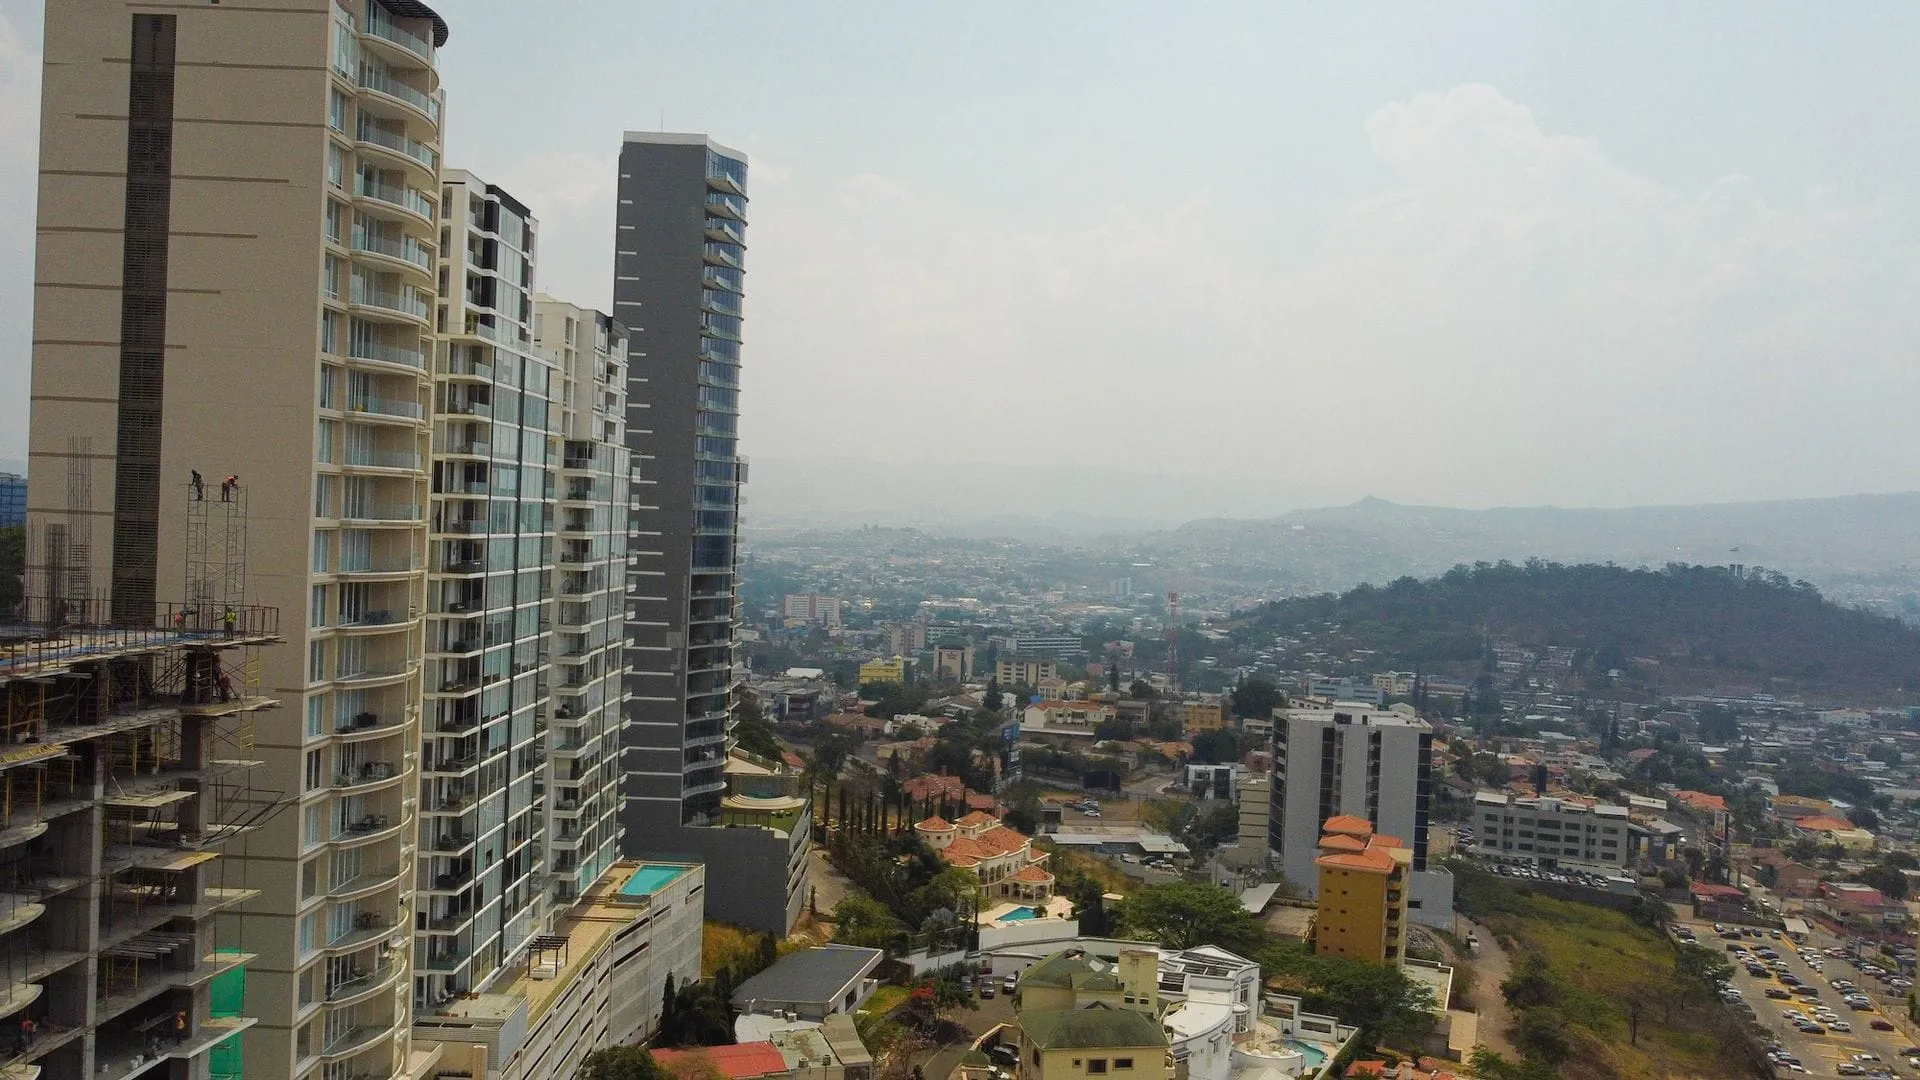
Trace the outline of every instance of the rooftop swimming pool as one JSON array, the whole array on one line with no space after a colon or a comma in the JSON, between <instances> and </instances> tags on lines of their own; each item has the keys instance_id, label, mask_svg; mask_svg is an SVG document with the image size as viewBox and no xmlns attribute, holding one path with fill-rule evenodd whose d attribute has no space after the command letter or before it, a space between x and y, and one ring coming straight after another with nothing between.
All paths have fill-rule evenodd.
<instances>
[{"instance_id":1,"label":"rooftop swimming pool","mask_svg":"<svg viewBox=\"0 0 1920 1080\"><path fill-rule=\"evenodd\" d=\"M621 895L631 897L644 897L655 893L688 871L689 867L669 865L642 865L619 889Z\"/></svg>"}]
</instances>

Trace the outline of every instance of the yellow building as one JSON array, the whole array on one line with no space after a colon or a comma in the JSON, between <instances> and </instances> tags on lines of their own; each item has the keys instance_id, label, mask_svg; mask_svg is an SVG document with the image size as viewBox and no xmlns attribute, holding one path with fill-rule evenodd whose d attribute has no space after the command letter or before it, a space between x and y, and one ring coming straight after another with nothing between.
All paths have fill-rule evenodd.
<instances>
[{"instance_id":1,"label":"yellow building","mask_svg":"<svg viewBox=\"0 0 1920 1080\"><path fill-rule=\"evenodd\" d=\"M975 809L954 823L937 816L916 823L915 831L946 865L970 871L979 879L982 891L988 898L1043 902L1052 897L1056 878L1043 865L1050 855L1033 847L1030 838L1002 824L997 817Z\"/></svg>"},{"instance_id":2,"label":"yellow building","mask_svg":"<svg viewBox=\"0 0 1920 1080\"><path fill-rule=\"evenodd\" d=\"M1404 966L1411 852L1399 838L1374 834L1372 824L1363 818L1343 814L1326 820L1319 845L1317 910L1312 940L1316 953Z\"/></svg>"},{"instance_id":3,"label":"yellow building","mask_svg":"<svg viewBox=\"0 0 1920 1080\"><path fill-rule=\"evenodd\" d=\"M1228 710L1225 700L1216 696L1198 701L1191 701L1183 703L1183 729L1189 735L1222 730L1228 726Z\"/></svg>"},{"instance_id":4,"label":"yellow building","mask_svg":"<svg viewBox=\"0 0 1920 1080\"><path fill-rule=\"evenodd\" d=\"M898 655L888 658L877 658L861 664L858 673L858 681L860 685L887 683L892 683L904 686L909 680L912 662Z\"/></svg>"},{"instance_id":5,"label":"yellow building","mask_svg":"<svg viewBox=\"0 0 1920 1080\"><path fill-rule=\"evenodd\" d=\"M1122 949L1116 962L1107 962L1078 949L1071 949L1048 956L1027 968L1018 978L1018 1007L1023 1018L1028 1011L1045 1012L1104 1007L1137 1009L1152 1015L1159 1015L1158 982L1158 953L1150 948Z\"/></svg>"},{"instance_id":6,"label":"yellow building","mask_svg":"<svg viewBox=\"0 0 1920 1080\"><path fill-rule=\"evenodd\" d=\"M1020 1011L1018 1044L1022 1080L1171 1080L1174 1070L1167 1036L1159 1020L1148 1013L1135 1009L1098 1004L1089 1008Z\"/></svg>"}]
</instances>

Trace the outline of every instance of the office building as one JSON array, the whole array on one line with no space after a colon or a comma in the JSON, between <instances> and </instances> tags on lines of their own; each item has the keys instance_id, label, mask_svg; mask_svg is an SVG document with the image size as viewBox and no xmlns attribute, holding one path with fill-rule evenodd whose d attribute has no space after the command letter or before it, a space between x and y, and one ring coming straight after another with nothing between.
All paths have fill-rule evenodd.
<instances>
[{"instance_id":1,"label":"office building","mask_svg":"<svg viewBox=\"0 0 1920 1080\"><path fill-rule=\"evenodd\" d=\"M21 527L26 524L27 490L26 477L14 473L0 472L0 528Z\"/></svg>"},{"instance_id":2,"label":"office building","mask_svg":"<svg viewBox=\"0 0 1920 1080\"><path fill-rule=\"evenodd\" d=\"M1319 844L1324 821L1341 814L1368 820L1381 832L1405 840L1411 850L1410 918L1427 925L1448 926L1452 915L1452 877L1444 868L1428 863L1429 809L1433 783L1431 759L1432 728L1407 705L1382 712L1358 703L1276 710L1274 759L1270 790L1269 845L1285 878L1311 896L1317 893Z\"/></svg>"},{"instance_id":3,"label":"office building","mask_svg":"<svg viewBox=\"0 0 1920 1080\"><path fill-rule=\"evenodd\" d=\"M504 191L459 169L443 173L439 271L445 285L435 315L440 336L435 373L425 696L413 986L415 1008L431 1008L487 986L546 917L541 844L546 807L538 773L547 735L552 579L555 545L554 477L559 457L555 371L534 349L532 284L537 225L527 208Z\"/></svg>"},{"instance_id":4,"label":"office building","mask_svg":"<svg viewBox=\"0 0 1920 1080\"><path fill-rule=\"evenodd\" d=\"M1044 656L1058 657L1085 652L1084 641L1078 636L1066 634L1036 634L1013 635L1005 640L1009 652L1021 658Z\"/></svg>"},{"instance_id":5,"label":"office building","mask_svg":"<svg viewBox=\"0 0 1920 1080\"><path fill-rule=\"evenodd\" d=\"M31 1023L38 1034L15 1037L5 1075L65 1077L126 1076L165 1058L160 1075L233 1075L239 1071L242 1033L254 1024L245 999L247 952L219 945L214 916L256 895L221 853L229 843L258 826L263 793L250 783L259 713L278 705L249 680L265 647L279 641L276 612L239 605L230 632L173 601L139 622L74 624L75 616L105 617L104 605L89 612L37 595L0 625L0 732L9 748L0 767L0 872L9 884L0 899L0 972L4 972L4 1021L19 1030ZM178 499L162 512L180 516Z\"/></svg>"},{"instance_id":6,"label":"office building","mask_svg":"<svg viewBox=\"0 0 1920 1080\"><path fill-rule=\"evenodd\" d=\"M535 345L552 360L560 386L553 396L560 405L557 539L560 553L554 621L553 682L548 722L546 869L556 905L584 895L618 857L619 762L625 688L624 604L629 460L626 443L628 331L604 313L538 295L535 310Z\"/></svg>"},{"instance_id":7,"label":"office building","mask_svg":"<svg viewBox=\"0 0 1920 1080\"><path fill-rule=\"evenodd\" d=\"M202 535L169 510L197 471L210 500L232 475L247 511L245 597L279 611L286 644L260 656L262 692L284 703L286 720L259 727L251 750L258 788L281 793L287 807L227 844L225 857L258 893L219 917L219 937L249 951L244 1072L260 1077L409 1076L431 1072L431 1055L413 1051L409 1023L422 659L425 641L428 409L437 283L442 98L434 59L448 28L421 0L290 0L282 5L204 4L137 10L115 0L64 0L46 10L28 503L61 531L63 575L109 591L112 620L145 623Z\"/></svg>"},{"instance_id":8,"label":"office building","mask_svg":"<svg viewBox=\"0 0 1920 1080\"><path fill-rule=\"evenodd\" d=\"M996 662L994 679L1003 690L1019 686L1038 688L1044 683L1053 683L1058 681L1056 665L1051 661L1015 660L1002 659Z\"/></svg>"},{"instance_id":9,"label":"office building","mask_svg":"<svg viewBox=\"0 0 1920 1080\"><path fill-rule=\"evenodd\" d=\"M927 646L928 635L926 624L915 621L890 624L886 629L889 652L899 655L914 655L924 650Z\"/></svg>"},{"instance_id":10,"label":"office building","mask_svg":"<svg viewBox=\"0 0 1920 1080\"><path fill-rule=\"evenodd\" d=\"M974 671L974 649L970 644L940 644L934 647L932 671L935 677L946 678L962 681L972 678Z\"/></svg>"},{"instance_id":11,"label":"office building","mask_svg":"<svg viewBox=\"0 0 1920 1080\"><path fill-rule=\"evenodd\" d=\"M1549 797L1524 798L1489 790L1477 791L1474 802L1475 851L1507 859L1525 859L1549 868L1564 866L1611 870L1624 869L1630 858L1632 829L1628 807Z\"/></svg>"},{"instance_id":12,"label":"office building","mask_svg":"<svg viewBox=\"0 0 1920 1080\"><path fill-rule=\"evenodd\" d=\"M1313 945L1315 953L1403 966L1406 958L1408 898L1412 853L1400 839L1375 833L1371 823L1361 818L1341 814L1327 820L1320 840Z\"/></svg>"},{"instance_id":13,"label":"office building","mask_svg":"<svg viewBox=\"0 0 1920 1080\"><path fill-rule=\"evenodd\" d=\"M1379 685L1350 678L1335 680L1314 678L1307 681L1306 692L1308 697L1322 699L1329 702L1356 702L1379 708L1384 705L1386 693Z\"/></svg>"},{"instance_id":14,"label":"office building","mask_svg":"<svg viewBox=\"0 0 1920 1080\"><path fill-rule=\"evenodd\" d=\"M632 454L627 589L628 704L622 751L624 853L636 857L686 858L705 863L715 880L729 883L706 894L709 916L764 931L786 932L804 905L809 814L799 814L793 830L720 828L731 737L740 491L747 467L737 450L747 170L746 157L699 134L627 133L620 155L615 239L614 316L630 328L627 444Z\"/></svg>"}]
</instances>

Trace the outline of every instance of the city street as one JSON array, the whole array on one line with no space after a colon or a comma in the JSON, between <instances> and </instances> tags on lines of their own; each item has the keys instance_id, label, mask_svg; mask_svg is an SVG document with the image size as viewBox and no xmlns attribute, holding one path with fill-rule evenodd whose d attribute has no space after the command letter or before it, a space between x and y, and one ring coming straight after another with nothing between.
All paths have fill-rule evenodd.
<instances>
[{"instance_id":1,"label":"city street","mask_svg":"<svg viewBox=\"0 0 1920 1080\"><path fill-rule=\"evenodd\" d=\"M1777 978L1750 976L1742 965L1735 963L1733 981L1762 1024L1773 1032L1787 1052L1800 1059L1810 1075L1828 1077L1839 1075L1837 1065L1860 1053L1876 1054L1881 1062L1865 1064L1869 1071L1883 1067L1903 1077L1914 1074L1899 1051L1913 1044L1901 1009L1887 1010L1885 996L1868 992L1877 1004L1873 1012L1854 1012L1842 1002L1840 993L1832 988L1830 979L1848 979L1882 989L1874 980L1862 978L1848 963L1823 957L1824 973L1815 973L1799 958L1789 941L1747 937L1742 942L1749 949L1768 946L1785 958L1790 973L1820 991L1818 998L1794 996L1792 1000L1767 999L1766 988L1787 989ZM1813 1035L1801 1033L1781 1017L1787 1008L1810 1012L1821 1003L1827 1005L1855 1030ZM1711 920L1688 919L1681 920L1695 931L1702 947L1721 952L1731 943L1714 934ZM1876 1018L1893 1021L1895 1031L1874 1031L1869 1025ZM1836 943L1828 936L1824 942L1809 942L1808 949L1816 950Z\"/></svg>"}]
</instances>

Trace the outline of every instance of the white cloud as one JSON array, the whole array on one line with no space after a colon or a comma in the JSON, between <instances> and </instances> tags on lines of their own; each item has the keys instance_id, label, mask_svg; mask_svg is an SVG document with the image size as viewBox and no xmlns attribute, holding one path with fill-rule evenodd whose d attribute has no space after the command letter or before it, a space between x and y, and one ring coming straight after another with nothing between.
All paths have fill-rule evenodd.
<instances>
[{"instance_id":1,"label":"white cloud","mask_svg":"<svg viewBox=\"0 0 1920 1080\"><path fill-rule=\"evenodd\" d=\"M1533 113L1487 86L1467 85L1380 107L1362 129L1395 182L1335 214L1305 265L1288 269L1224 254L1239 222L1203 194L1159 210L1116 206L1100 223L1073 231L1015 232L958 204L871 174L842 179L828 199L785 190L755 201L744 432L754 453L890 456L936 445L958 458L1295 475L1315 483L1439 501L1662 501L1920 486L1913 426L1901 419L1920 393L1920 367L1909 359L1919 317L1905 298L1920 279L1911 205L1844 200L1827 191L1774 202L1740 176L1686 192L1665 187L1613 161L1591 140L1545 131ZM844 417L844 424L791 425L791 416Z\"/></svg>"}]
</instances>

